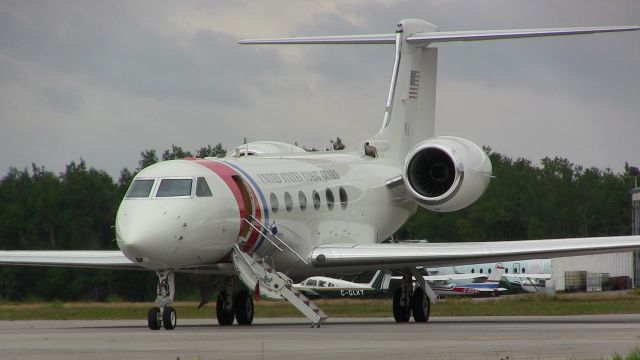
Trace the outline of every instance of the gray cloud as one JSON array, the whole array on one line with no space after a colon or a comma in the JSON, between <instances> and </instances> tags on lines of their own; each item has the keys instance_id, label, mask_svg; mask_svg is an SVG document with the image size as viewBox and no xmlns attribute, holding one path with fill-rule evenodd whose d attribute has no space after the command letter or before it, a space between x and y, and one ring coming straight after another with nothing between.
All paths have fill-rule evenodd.
<instances>
[{"instance_id":1,"label":"gray cloud","mask_svg":"<svg viewBox=\"0 0 640 360\"><path fill-rule=\"evenodd\" d=\"M194 2L2 1L0 8L0 152L18 155L0 158L0 172L11 166L25 167L33 160L60 172L64 163L82 156L93 166L106 169L115 176L122 166L135 167L141 150L151 148L165 149L174 143L189 149L220 141L230 148L243 139L272 139L319 146L338 135L350 144L374 134L381 120L392 63L391 46L355 46L263 47L237 46L238 30L253 37L393 32L397 20L409 17L422 18L439 26L442 30L640 24L640 3L631 0L602 2L593 0L552 1L478 0L375 2L366 1L309 3L313 10L301 10L303 6L278 0L268 4L260 2ZM437 128L444 133L460 135L513 156L526 156L536 160L545 155L563 155L578 163L620 169L625 160L640 162L633 134L640 133L638 94L640 90L640 36L637 32L568 38L443 45L440 52Z\"/></svg>"},{"instance_id":2,"label":"gray cloud","mask_svg":"<svg viewBox=\"0 0 640 360\"><path fill-rule=\"evenodd\" d=\"M27 8L15 13L5 10L0 10L0 48L4 54L26 62L32 62L52 71L84 77L86 81L116 92L162 100L172 99L225 104L245 101L240 84L257 77L264 68L277 69L278 63L274 56L266 56L263 50L259 63L252 55L243 58L244 68L240 69L237 65L243 54L255 54L257 50L241 51L236 44L238 39L226 34L201 29L194 35L180 34L181 38L170 38L143 24L128 13L128 8L108 3L91 3L75 6L55 6L51 3L38 4L24 3ZM30 16L24 16L28 10Z\"/></svg>"},{"instance_id":3,"label":"gray cloud","mask_svg":"<svg viewBox=\"0 0 640 360\"><path fill-rule=\"evenodd\" d=\"M79 92L73 89L56 87L50 87L43 90L43 94L53 108L61 112L68 113L77 113L84 106L84 102L83 98Z\"/></svg>"}]
</instances>

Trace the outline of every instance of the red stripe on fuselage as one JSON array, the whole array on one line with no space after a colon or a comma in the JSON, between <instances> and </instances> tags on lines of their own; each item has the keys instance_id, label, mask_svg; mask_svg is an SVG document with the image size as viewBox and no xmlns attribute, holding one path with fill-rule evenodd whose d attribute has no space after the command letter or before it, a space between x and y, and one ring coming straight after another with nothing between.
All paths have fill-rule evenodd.
<instances>
[{"instance_id":1,"label":"red stripe on fuselage","mask_svg":"<svg viewBox=\"0 0 640 360\"><path fill-rule=\"evenodd\" d=\"M193 161L211 170L222 179L232 192L236 200L239 211L239 215L240 229L238 235L239 236L247 230L249 231L249 236L242 250L247 251L253 248L259 236L257 232L246 223L243 220L248 214L245 208L241 190L232 177L233 175L240 177L242 180L242 176L231 167L221 162L210 160L198 159ZM255 214L256 218L260 219L261 212L258 202L254 202L256 207ZM253 193L253 189L251 189L252 192L255 200L255 193Z\"/></svg>"}]
</instances>

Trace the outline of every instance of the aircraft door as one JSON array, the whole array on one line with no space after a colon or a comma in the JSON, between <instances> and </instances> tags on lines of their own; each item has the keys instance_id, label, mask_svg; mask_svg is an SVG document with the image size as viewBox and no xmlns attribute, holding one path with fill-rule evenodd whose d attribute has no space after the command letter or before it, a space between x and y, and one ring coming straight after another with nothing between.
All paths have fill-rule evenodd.
<instances>
[{"instance_id":1,"label":"aircraft door","mask_svg":"<svg viewBox=\"0 0 640 360\"><path fill-rule=\"evenodd\" d=\"M251 221L251 216L255 216L255 204L254 199L250 190L247 185L240 176L236 175L232 175L232 178L239 189L242 196L243 202L243 209L241 209L241 213L243 217L240 234L238 240L239 241L246 241L250 235L252 228L246 223L244 219Z\"/></svg>"}]
</instances>

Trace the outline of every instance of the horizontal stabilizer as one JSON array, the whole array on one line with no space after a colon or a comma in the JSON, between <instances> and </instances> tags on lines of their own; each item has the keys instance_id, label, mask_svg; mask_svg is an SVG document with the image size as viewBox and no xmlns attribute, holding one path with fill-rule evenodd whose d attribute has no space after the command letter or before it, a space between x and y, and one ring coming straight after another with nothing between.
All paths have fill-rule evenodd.
<instances>
[{"instance_id":1,"label":"horizontal stabilizer","mask_svg":"<svg viewBox=\"0 0 640 360\"><path fill-rule=\"evenodd\" d=\"M426 44L440 42L471 41L539 37L574 35L640 30L640 26L630 25L628 26L612 26L590 27L523 29L499 30L455 31L441 31L407 34L406 41L413 44ZM274 45L287 44L394 44L396 40L396 34L372 34L368 35L330 36L260 39L241 40L238 44L270 44Z\"/></svg>"},{"instance_id":2,"label":"horizontal stabilizer","mask_svg":"<svg viewBox=\"0 0 640 360\"><path fill-rule=\"evenodd\" d=\"M239 41L239 44L319 44L395 44L396 34L372 34L370 35L358 35L336 36L306 37L286 38L264 39L251 39Z\"/></svg>"},{"instance_id":3,"label":"horizontal stabilizer","mask_svg":"<svg viewBox=\"0 0 640 360\"><path fill-rule=\"evenodd\" d=\"M588 34L609 32L632 31L639 30L640 26L605 26L603 27L587 27L565 28L524 29L500 30L462 31L438 32L416 33L407 37L406 41L409 43L424 43L441 42L464 41L492 40L499 39L522 38L573 35Z\"/></svg>"}]
</instances>

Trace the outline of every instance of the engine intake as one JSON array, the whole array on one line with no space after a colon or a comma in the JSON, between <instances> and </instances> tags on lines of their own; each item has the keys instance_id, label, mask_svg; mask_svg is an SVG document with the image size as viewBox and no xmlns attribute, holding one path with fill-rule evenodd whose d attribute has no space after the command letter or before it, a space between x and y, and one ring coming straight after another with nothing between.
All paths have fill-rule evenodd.
<instances>
[{"instance_id":1,"label":"engine intake","mask_svg":"<svg viewBox=\"0 0 640 360\"><path fill-rule=\"evenodd\" d=\"M417 153L409 162L407 172L411 175L407 178L411 182L411 187L422 196L432 198L438 197L446 193L452 187L457 176L456 166L451 158L441 149L433 147L434 148L427 148Z\"/></svg>"},{"instance_id":2,"label":"engine intake","mask_svg":"<svg viewBox=\"0 0 640 360\"><path fill-rule=\"evenodd\" d=\"M477 200L487 188L491 175L491 164L488 157L484 151L476 145L465 139L454 137L436 137L422 142L417 145L409 152L405 161L403 176L407 188L421 206L434 211L447 212L458 210L464 208Z\"/></svg>"}]
</instances>

